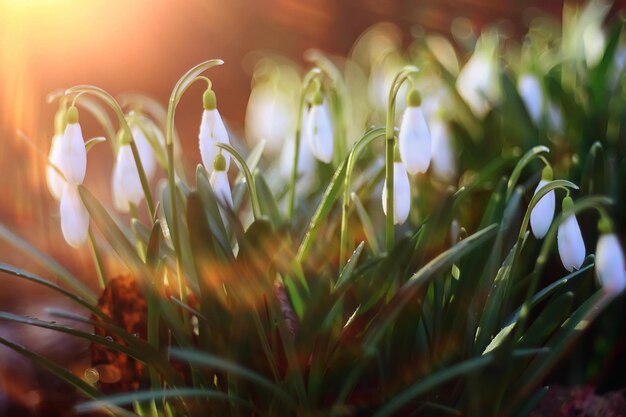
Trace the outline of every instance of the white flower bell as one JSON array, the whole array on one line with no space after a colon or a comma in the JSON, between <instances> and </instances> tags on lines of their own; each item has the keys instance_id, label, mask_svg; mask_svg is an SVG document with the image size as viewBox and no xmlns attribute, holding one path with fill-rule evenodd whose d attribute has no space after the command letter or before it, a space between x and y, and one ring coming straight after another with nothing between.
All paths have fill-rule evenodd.
<instances>
[{"instance_id":1,"label":"white flower bell","mask_svg":"<svg viewBox=\"0 0 626 417\"><path fill-rule=\"evenodd\" d=\"M566 270L570 272L580 269L585 259L585 245L578 222L574 214L569 214L558 227L557 238L557 244L560 258ZM571 197L568 196L563 199L562 206L562 212L566 214L573 209L573 202Z\"/></svg>"},{"instance_id":2,"label":"white flower bell","mask_svg":"<svg viewBox=\"0 0 626 417\"><path fill-rule=\"evenodd\" d=\"M394 224L403 224L408 217L411 202L409 178L408 177L407 172L402 162L394 162L394 168L393 173L394 177L393 192L393 208ZM387 215L386 201L387 195L387 188L385 183L382 193L383 212Z\"/></svg>"},{"instance_id":3,"label":"white flower bell","mask_svg":"<svg viewBox=\"0 0 626 417\"><path fill-rule=\"evenodd\" d=\"M203 96L203 101L204 109L199 134L199 145L202 162L209 175L213 170L213 164L215 159L219 152L219 148L215 145L218 143L230 144L228 134L222 119L216 107L216 99L214 91L209 87L205 92ZM230 163L230 155L223 155L226 166L225 170L228 170Z\"/></svg>"},{"instance_id":4,"label":"white flower bell","mask_svg":"<svg viewBox=\"0 0 626 417\"><path fill-rule=\"evenodd\" d=\"M58 169L59 160L61 155L60 150L60 143L64 133L66 122L66 109L62 107L57 112L55 116L55 133L51 141L51 145L48 158L49 163L46 167L46 177L48 189L53 197L57 200L61 198L65 182L63 178L51 164Z\"/></svg>"},{"instance_id":5,"label":"white flower bell","mask_svg":"<svg viewBox=\"0 0 626 417\"><path fill-rule=\"evenodd\" d=\"M307 116L304 135L312 153L317 159L325 163L330 163L332 159L334 149L332 124L328 110L320 91L317 91L314 96L312 106Z\"/></svg>"},{"instance_id":6,"label":"white flower bell","mask_svg":"<svg viewBox=\"0 0 626 417\"><path fill-rule=\"evenodd\" d=\"M153 148L140 126L135 124L131 126L131 133L137 148L140 159L142 165L147 179L150 180L155 174L157 166L157 162L154 149Z\"/></svg>"},{"instance_id":7,"label":"white flower bell","mask_svg":"<svg viewBox=\"0 0 626 417\"><path fill-rule=\"evenodd\" d=\"M539 79L536 75L525 73L518 79L518 90L532 121L537 125L540 121L544 104L544 98Z\"/></svg>"},{"instance_id":8,"label":"white flower bell","mask_svg":"<svg viewBox=\"0 0 626 417\"><path fill-rule=\"evenodd\" d=\"M297 113L293 111L295 106L292 99L284 90L279 88L271 83L267 82L255 86L252 90L249 99L246 112L245 124L246 138L255 143L265 140L266 150L271 154L275 155L280 152L287 137L293 132L295 123L293 115Z\"/></svg>"},{"instance_id":9,"label":"white flower bell","mask_svg":"<svg viewBox=\"0 0 626 417\"><path fill-rule=\"evenodd\" d=\"M626 286L626 278L624 254L619 241L612 229L612 225L608 219L602 218L599 223L599 227L601 234L597 244L595 260L596 272L599 280L602 285L605 292L612 295L616 295L622 292Z\"/></svg>"},{"instance_id":10,"label":"white flower bell","mask_svg":"<svg viewBox=\"0 0 626 417\"><path fill-rule=\"evenodd\" d=\"M413 175L426 172L429 166L431 157L431 135L421 105L421 98L417 90L412 89L407 96L407 106L404 112L400 127L399 138L399 149L402 161L408 172Z\"/></svg>"},{"instance_id":11,"label":"white flower bell","mask_svg":"<svg viewBox=\"0 0 626 417\"><path fill-rule=\"evenodd\" d=\"M219 152L214 161L213 167L213 171L210 177L210 183L214 193L219 203L219 209L223 219L226 220L226 216L224 214L224 210L227 208L232 210L234 205L233 204L232 195L228 178L225 157Z\"/></svg>"},{"instance_id":12,"label":"white flower bell","mask_svg":"<svg viewBox=\"0 0 626 417\"><path fill-rule=\"evenodd\" d=\"M531 212L530 221L532 232L537 239L542 239L546 234L551 224L554 215L555 207L555 195L554 190L551 190L541 198L533 208ZM542 177L534 193L535 194L553 179L552 169L547 165L542 172Z\"/></svg>"},{"instance_id":13,"label":"white flower bell","mask_svg":"<svg viewBox=\"0 0 626 417\"><path fill-rule=\"evenodd\" d=\"M456 157L450 130L446 122L437 117L430 123L430 128L432 143L432 166L434 174L443 181L450 182L455 178L457 174Z\"/></svg>"},{"instance_id":14,"label":"white flower bell","mask_svg":"<svg viewBox=\"0 0 626 417\"><path fill-rule=\"evenodd\" d=\"M86 151L82 131L79 123L78 110L73 106L67 110L67 123L64 133L59 142L57 166L64 175L67 182L73 184L82 184L86 171Z\"/></svg>"},{"instance_id":15,"label":"white flower bell","mask_svg":"<svg viewBox=\"0 0 626 417\"><path fill-rule=\"evenodd\" d=\"M66 183L62 195L60 203L60 213L62 233L67 243L71 246L76 248L82 246L87 240L89 228L89 214L81 199L78 191L77 184L70 183Z\"/></svg>"},{"instance_id":16,"label":"white flower bell","mask_svg":"<svg viewBox=\"0 0 626 417\"><path fill-rule=\"evenodd\" d=\"M117 154L112 179L112 189L114 204L117 210L124 212L129 212L131 204L138 206L143 198L144 194L137 168L132 152L131 148L129 144L124 144L120 146Z\"/></svg>"}]
</instances>

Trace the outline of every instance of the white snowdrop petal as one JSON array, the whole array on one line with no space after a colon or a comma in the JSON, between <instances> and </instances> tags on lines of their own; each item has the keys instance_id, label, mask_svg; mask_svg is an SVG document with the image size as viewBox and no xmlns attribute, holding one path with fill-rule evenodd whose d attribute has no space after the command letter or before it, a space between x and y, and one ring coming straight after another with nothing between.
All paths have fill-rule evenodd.
<instances>
[{"instance_id":1,"label":"white snowdrop petal","mask_svg":"<svg viewBox=\"0 0 626 417\"><path fill-rule=\"evenodd\" d=\"M626 284L626 278L624 254L617 236L613 233L602 234L599 239L597 245L595 258L596 274L605 291L610 294L617 294L623 291Z\"/></svg>"},{"instance_id":2,"label":"white snowdrop petal","mask_svg":"<svg viewBox=\"0 0 626 417\"><path fill-rule=\"evenodd\" d=\"M210 178L210 183L215 194L218 200L222 206L228 207L231 209L233 208L233 204L231 191L228 179L227 171L213 171Z\"/></svg>"},{"instance_id":3,"label":"white snowdrop petal","mask_svg":"<svg viewBox=\"0 0 626 417\"><path fill-rule=\"evenodd\" d=\"M497 69L494 62L481 54L475 53L461 70L457 78L456 88L459 93L468 104L474 113L481 118L485 116L490 107L489 100L495 100L497 95Z\"/></svg>"},{"instance_id":4,"label":"white snowdrop petal","mask_svg":"<svg viewBox=\"0 0 626 417\"><path fill-rule=\"evenodd\" d=\"M280 152L288 135L292 133L294 123L293 118L293 110L289 96L270 85L261 85L254 88L251 92L247 107L245 120L246 138L256 143L266 139L266 150L271 154L276 154Z\"/></svg>"},{"instance_id":5,"label":"white snowdrop petal","mask_svg":"<svg viewBox=\"0 0 626 417\"><path fill-rule=\"evenodd\" d=\"M523 101L533 122L537 123L540 121L543 108L543 95L540 83L536 76L529 74L522 74L518 81L518 90Z\"/></svg>"},{"instance_id":6,"label":"white snowdrop petal","mask_svg":"<svg viewBox=\"0 0 626 417\"><path fill-rule=\"evenodd\" d=\"M65 182L59 173L51 166L47 164L46 171L46 177L48 189L53 197L57 200L61 198ZM60 145L62 134L57 134L52 137L50 152L49 151L48 161L58 168L60 156Z\"/></svg>"},{"instance_id":7,"label":"white snowdrop petal","mask_svg":"<svg viewBox=\"0 0 626 417\"><path fill-rule=\"evenodd\" d=\"M541 198L534 207L531 213L530 220L531 228L534 235L537 239L542 239L546 234L551 224L554 215L555 207L555 195L553 189ZM542 179L535 190L535 194L549 182Z\"/></svg>"},{"instance_id":8,"label":"white snowdrop petal","mask_svg":"<svg viewBox=\"0 0 626 417\"><path fill-rule=\"evenodd\" d=\"M140 127L134 126L130 129L138 151L139 157L148 181L152 178L156 171L157 163L156 157L153 148Z\"/></svg>"},{"instance_id":9,"label":"white snowdrop petal","mask_svg":"<svg viewBox=\"0 0 626 417\"><path fill-rule=\"evenodd\" d=\"M446 123L442 121L436 120L430 124L431 139L432 145L432 158L433 172L436 176L445 181L451 181L457 175L457 170L454 149L449 129Z\"/></svg>"},{"instance_id":10,"label":"white snowdrop petal","mask_svg":"<svg viewBox=\"0 0 626 417\"><path fill-rule=\"evenodd\" d=\"M128 212L130 208L130 203L138 206L144 197L144 193L130 145L124 145L119 148L113 172L112 184L113 198L116 209L124 212Z\"/></svg>"},{"instance_id":11,"label":"white snowdrop petal","mask_svg":"<svg viewBox=\"0 0 626 417\"><path fill-rule=\"evenodd\" d=\"M585 255L585 246L579 225L575 216L574 215L570 215L559 225L557 235L557 244L560 257L564 267L569 272L580 269L584 261Z\"/></svg>"},{"instance_id":12,"label":"white snowdrop petal","mask_svg":"<svg viewBox=\"0 0 626 417\"><path fill-rule=\"evenodd\" d=\"M402 161L410 174L414 174L426 172L429 166L431 157L431 135L423 112L421 107L407 107L404 112L400 128L399 139L399 148Z\"/></svg>"},{"instance_id":13,"label":"white snowdrop petal","mask_svg":"<svg viewBox=\"0 0 626 417\"><path fill-rule=\"evenodd\" d=\"M215 144L219 142L227 144L230 144L228 135L225 126L217 109L212 110L204 110L200 127L199 138L199 145L202 162L207 172L212 173L214 160L219 152L219 148ZM222 152L226 162L226 170L227 172L230 164L230 155L226 152Z\"/></svg>"},{"instance_id":14,"label":"white snowdrop petal","mask_svg":"<svg viewBox=\"0 0 626 417\"><path fill-rule=\"evenodd\" d=\"M58 167L63 173L68 182L74 184L82 184L86 171L86 152L81 128L78 123L67 124L64 134L61 139L59 152Z\"/></svg>"},{"instance_id":15,"label":"white snowdrop petal","mask_svg":"<svg viewBox=\"0 0 626 417\"><path fill-rule=\"evenodd\" d=\"M407 172L402 162L394 162L394 197L394 224L403 224L408 217L410 209L411 198L410 193L410 186ZM387 215L386 201L387 195L387 191L386 184L383 185L382 198L383 212Z\"/></svg>"},{"instance_id":16,"label":"white snowdrop petal","mask_svg":"<svg viewBox=\"0 0 626 417\"><path fill-rule=\"evenodd\" d=\"M313 106L307 115L306 132L306 138L312 153L317 159L325 163L331 163L333 152L333 132L329 114L325 104Z\"/></svg>"},{"instance_id":17,"label":"white snowdrop petal","mask_svg":"<svg viewBox=\"0 0 626 417\"><path fill-rule=\"evenodd\" d=\"M61 227L64 238L69 245L76 248L81 246L86 242L89 228L89 215L82 201L78 192L77 185L69 183L65 185L60 202L60 207Z\"/></svg>"}]
</instances>

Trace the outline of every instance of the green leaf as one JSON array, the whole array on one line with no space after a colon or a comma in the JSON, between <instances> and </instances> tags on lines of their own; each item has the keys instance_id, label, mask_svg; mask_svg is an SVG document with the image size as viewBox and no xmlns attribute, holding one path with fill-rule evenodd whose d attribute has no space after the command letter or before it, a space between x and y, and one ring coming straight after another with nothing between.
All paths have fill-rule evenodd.
<instances>
[{"instance_id":1,"label":"green leaf","mask_svg":"<svg viewBox=\"0 0 626 417\"><path fill-rule=\"evenodd\" d=\"M237 404L247 409L253 409L252 405L246 401L230 394L215 390L200 388L176 388L171 389L140 391L124 394L120 394L103 397L96 401L85 402L76 406L74 410L78 413L91 412L109 408L111 406L127 406L136 403L148 402L146 401L191 398L202 398L214 400L221 400Z\"/></svg>"},{"instance_id":2,"label":"green leaf","mask_svg":"<svg viewBox=\"0 0 626 417\"><path fill-rule=\"evenodd\" d=\"M86 152L88 152L97 144L105 142L107 139L104 137L95 137L91 139L90 139L85 142L85 148Z\"/></svg>"},{"instance_id":3,"label":"green leaf","mask_svg":"<svg viewBox=\"0 0 626 417\"><path fill-rule=\"evenodd\" d=\"M261 214L268 217L271 221L273 225L277 227L282 225L283 221L278 205L265 179L259 172L254 175L254 181L259 202Z\"/></svg>"},{"instance_id":4,"label":"green leaf","mask_svg":"<svg viewBox=\"0 0 626 417\"><path fill-rule=\"evenodd\" d=\"M545 146L535 146L525 153L523 157L519 160L514 169L509 179L507 186L507 192L506 199L508 200L512 193L521 175L524 168L531 162L542 154L549 153L549 149Z\"/></svg>"},{"instance_id":5,"label":"green leaf","mask_svg":"<svg viewBox=\"0 0 626 417\"><path fill-rule=\"evenodd\" d=\"M377 238L375 228L369 215L360 200L357 194L353 192L350 196L362 225L364 230L367 241L375 256L381 253L381 248Z\"/></svg>"},{"instance_id":6,"label":"green leaf","mask_svg":"<svg viewBox=\"0 0 626 417\"><path fill-rule=\"evenodd\" d=\"M60 279L69 286L88 302L93 304L96 300L96 296L94 292L87 287L77 278L56 261L33 246L28 242L8 228L0 223L0 238L23 253Z\"/></svg>"},{"instance_id":7,"label":"green leaf","mask_svg":"<svg viewBox=\"0 0 626 417\"><path fill-rule=\"evenodd\" d=\"M4 345L27 358L36 364L47 370L60 379L68 383L90 398L97 398L100 396L100 392L95 388L75 375L65 368L64 368L50 360L22 346L9 341L0 337L0 344Z\"/></svg>"}]
</instances>

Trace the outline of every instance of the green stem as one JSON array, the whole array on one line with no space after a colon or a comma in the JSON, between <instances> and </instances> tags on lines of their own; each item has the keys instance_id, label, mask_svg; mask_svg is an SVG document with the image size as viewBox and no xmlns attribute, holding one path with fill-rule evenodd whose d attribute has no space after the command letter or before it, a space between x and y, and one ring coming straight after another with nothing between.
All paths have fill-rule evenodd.
<instances>
[{"instance_id":1,"label":"green stem","mask_svg":"<svg viewBox=\"0 0 626 417\"><path fill-rule=\"evenodd\" d=\"M385 184L387 192L385 204L386 212L386 245L387 253L390 253L394 243L394 182L393 173L395 138L394 125L396 102L396 98L401 85L413 75L420 71L417 67L409 65L404 67L394 78L389 94L386 122L386 140L385 163L386 168L385 175Z\"/></svg>"},{"instance_id":2,"label":"green stem","mask_svg":"<svg viewBox=\"0 0 626 417\"><path fill-rule=\"evenodd\" d=\"M376 139L383 136L385 133L385 128L376 128L370 130L354 144L348 156L345 179L344 182L344 193L342 205L341 230L340 247L340 268L345 264L347 258L348 236L348 214L351 190L351 175L357 160L365 148Z\"/></svg>"},{"instance_id":3,"label":"green stem","mask_svg":"<svg viewBox=\"0 0 626 417\"><path fill-rule=\"evenodd\" d=\"M102 89L97 87L86 85L79 85L66 90L65 95L75 94L79 95L86 94L92 94L101 99L112 108L117 117L121 127L130 140L130 144L142 187L146 200L150 218L154 218L155 206L147 177L144 169L133 137L130 128L122 110L118 103L109 93Z\"/></svg>"},{"instance_id":4,"label":"green stem","mask_svg":"<svg viewBox=\"0 0 626 417\"><path fill-rule=\"evenodd\" d=\"M529 150L519 161L516 165L511 175L507 184L507 189L506 198L507 202L510 197L525 166L529 164L533 159L537 158L541 158L546 159L540 154L549 152L549 148L545 146L536 146Z\"/></svg>"},{"instance_id":5,"label":"green stem","mask_svg":"<svg viewBox=\"0 0 626 417\"><path fill-rule=\"evenodd\" d=\"M288 200L287 215L288 221L291 221L293 214L295 195L295 191L297 176L297 166L300 147L302 126L303 118L302 111L304 107L307 92L313 80L322 73L319 68L313 68L305 75L302 86L302 90L300 94L297 110L297 116L295 136L294 152L292 169L289 187Z\"/></svg>"},{"instance_id":6,"label":"green stem","mask_svg":"<svg viewBox=\"0 0 626 417\"><path fill-rule=\"evenodd\" d=\"M222 65L223 61L219 59L214 59L200 63L185 73L177 82L170 96L167 113L166 124L166 156L167 156L169 195L173 221L170 227L171 236L176 256L176 263L177 279L181 300L186 300L186 294L184 294L184 288L182 274L182 257L180 243L180 236L178 228L178 214L176 194L177 183L176 185L174 162L174 142L175 118L176 108L183 94L201 73L216 65Z\"/></svg>"},{"instance_id":7,"label":"green stem","mask_svg":"<svg viewBox=\"0 0 626 417\"><path fill-rule=\"evenodd\" d=\"M247 164L244 158L230 145L218 142L216 146L226 151L234 157L238 164L245 177L247 182L250 195L251 204L253 212L254 218L257 220L261 218L261 214L260 205L256 191L256 187L254 177Z\"/></svg>"},{"instance_id":8,"label":"green stem","mask_svg":"<svg viewBox=\"0 0 626 417\"><path fill-rule=\"evenodd\" d=\"M92 254L93 257L100 288L103 290L106 288L107 283L106 276L104 272L100 255L96 244L95 237L91 228L91 226L88 230L88 237Z\"/></svg>"}]
</instances>

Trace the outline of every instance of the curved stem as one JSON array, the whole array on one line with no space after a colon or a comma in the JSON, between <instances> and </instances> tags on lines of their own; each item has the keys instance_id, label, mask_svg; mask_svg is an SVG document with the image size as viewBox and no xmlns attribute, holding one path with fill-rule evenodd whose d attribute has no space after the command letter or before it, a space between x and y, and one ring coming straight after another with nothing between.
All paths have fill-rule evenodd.
<instances>
[{"instance_id":1,"label":"curved stem","mask_svg":"<svg viewBox=\"0 0 626 417\"><path fill-rule=\"evenodd\" d=\"M386 245L387 253L390 253L394 243L394 183L393 172L395 140L394 125L396 102L396 97L401 86L411 75L416 74L419 70L417 67L409 65L404 67L394 78L389 94L388 105L386 120L385 176L385 185L387 192L385 204L386 212Z\"/></svg>"},{"instance_id":2,"label":"curved stem","mask_svg":"<svg viewBox=\"0 0 626 417\"><path fill-rule=\"evenodd\" d=\"M344 193L342 205L341 230L340 247L340 268L345 264L347 257L348 235L348 222L347 222L351 188L351 176L354 165L365 148L376 139L383 136L385 133L385 128L373 128L364 134L365 135L354 144L348 156L347 162L346 173L344 183Z\"/></svg>"},{"instance_id":3,"label":"curved stem","mask_svg":"<svg viewBox=\"0 0 626 417\"><path fill-rule=\"evenodd\" d=\"M174 160L174 134L175 116L176 108L183 94L199 75L210 68L217 65L222 65L223 61L219 59L213 59L200 63L185 73L177 82L173 89L169 100L166 121L166 148L169 196L173 220L170 229L172 241L176 257L176 268L178 285L182 290L182 266L180 240L180 236L178 228L178 214L176 194L176 184ZM183 291L180 295L181 300L186 300L186 295Z\"/></svg>"},{"instance_id":4,"label":"curved stem","mask_svg":"<svg viewBox=\"0 0 626 417\"><path fill-rule=\"evenodd\" d=\"M297 177L297 173L298 157L300 149L301 135L303 117L302 112L307 92L313 80L323 72L318 68L313 68L308 71L303 80L302 88L299 99L297 110L297 117L294 150L293 163L289 187L288 200L287 215L288 221L291 221L293 213L295 197L295 189Z\"/></svg>"},{"instance_id":5,"label":"curved stem","mask_svg":"<svg viewBox=\"0 0 626 417\"><path fill-rule=\"evenodd\" d=\"M537 146L530 149L519 161L516 165L511 175L507 184L507 189L506 198L507 202L510 197L525 166L529 164L534 158L542 157L541 153L549 153L549 149L545 146Z\"/></svg>"},{"instance_id":6,"label":"curved stem","mask_svg":"<svg viewBox=\"0 0 626 417\"><path fill-rule=\"evenodd\" d=\"M67 89L65 92L66 95L77 94L76 99L79 95L86 94L90 94L100 98L112 108L117 117L121 127L130 139L130 146L137 169L141 185L145 196L150 218L154 218L155 206L147 177L140 158L139 153L126 118L121 108L117 102L109 93L102 89L94 86L84 85L80 85Z\"/></svg>"},{"instance_id":7,"label":"curved stem","mask_svg":"<svg viewBox=\"0 0 626 417\"><path fill-rule=\"evenodd\" d=\"M247 164L244 158L230 145L218 142L216 145L217 147L226 151L233 156L236 161L237 161L240 168L246 178L250 195L251 204L253 212L254 218L257 220L261 218L261 213L260 206L258 198L256 191L256 187L254 177Z\"/></svg>"}]
</instances>

